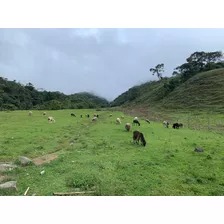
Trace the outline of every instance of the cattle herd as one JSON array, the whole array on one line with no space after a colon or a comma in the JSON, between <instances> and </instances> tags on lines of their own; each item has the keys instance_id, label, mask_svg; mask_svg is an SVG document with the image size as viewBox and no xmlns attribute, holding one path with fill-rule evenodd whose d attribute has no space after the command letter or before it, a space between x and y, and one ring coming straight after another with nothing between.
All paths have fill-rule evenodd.
<instances>
[{"instance_id":1,"label":"cattle herd","mask_svg":"<svg viewBox=\"0 0 224 224\"><path fill-rule=\"evenodd\" d=\"M146 141L144 137L143 133L142 133L138 131L133 131L133 142L139 144L139 141L141 141L141 144L144 146L146 146ZM138 117L134 117L133 122L132 120L132 125L135 126L139 126L141 125L139 121ZM183 124L181 123L174 123L172 126L173 129L178 129L181 127L183 127ZM126 123L125 126L125 130L129 132L130 132L131 128L131 123ZM96 122L99 117L99 115L98 114L94 114L92 120L92 122ZM51 116L49 116L48 119L49 123L56 122L55 119ZM164 127L169 128L169 122L167 121L163 121L163 123ZM121 120L120 118L116 118L116 124L122 124ZM29 111L28 115L31 116L33 115L32 111ZM72 118L77 116L73 113L71 113ZM88 114L86 114L85 117L89 118L91 116ZM150 124L150 121L147 119L145 119L146 122ZM43 112L43 115L46 116L46 112ZM109 117L112 117L112 114L110 114ZM80 114L80 118L84 117L81 115ZM124 119L124 116L121 116L122 119Z\"/></svg>"}]
</instances>

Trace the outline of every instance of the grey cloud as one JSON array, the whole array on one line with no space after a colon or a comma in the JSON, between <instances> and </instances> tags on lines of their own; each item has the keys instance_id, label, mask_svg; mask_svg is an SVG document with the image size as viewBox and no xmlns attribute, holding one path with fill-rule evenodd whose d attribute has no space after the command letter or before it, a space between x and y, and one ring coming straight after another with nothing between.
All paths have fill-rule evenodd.
<instances>
[{"instance_id":1,"label":"grey cloud","mask_svg":"<svg viewBox=\"0 0 224 224\"><path fill-rule=\"evenodd\" d=\"M157 79L149 73L149 68L153 67L159 63L165 63L165 76L171 76L173 69L177 66L185 62L185 59L192 53L199 50L210 51L223 50L224 46L223 47L224 29L0 29L0 75L9 79L14 79L23 83L32 82L36 88L43 88L50 91L60 91L68 94L83 91L90 91L98 94L111 100L132 86L147 81Z\"/></svg>"}]
</instances>

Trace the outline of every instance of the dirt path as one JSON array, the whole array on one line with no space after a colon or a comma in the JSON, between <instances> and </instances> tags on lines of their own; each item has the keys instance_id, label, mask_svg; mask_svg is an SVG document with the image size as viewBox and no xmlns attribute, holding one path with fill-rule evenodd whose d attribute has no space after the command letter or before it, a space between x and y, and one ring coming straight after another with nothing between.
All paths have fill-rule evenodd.
<instances>
[{"instance_id":1,"label":"dirt path","mask_svg":"<svg viewBox=\"0 0 224 224\"><path fill-rule=\"evenodd\" d=\"M48 154L34 159L32 160L35 165L40 165L44 163L49 163L53 160L57 158L59 156L56 154Z\"/></svg>"},{"instance_id":2,"label":"dirt path","mask_svg":"<svg viewBox=\"0 0 224 224\"><path fill-rule=\"evenodd\" d=\"M4 180L11 179L14 177L10 176L5 175L4 177L4 175L0 173L0 182L3 182Z\"/></svg>"}]
</instances>

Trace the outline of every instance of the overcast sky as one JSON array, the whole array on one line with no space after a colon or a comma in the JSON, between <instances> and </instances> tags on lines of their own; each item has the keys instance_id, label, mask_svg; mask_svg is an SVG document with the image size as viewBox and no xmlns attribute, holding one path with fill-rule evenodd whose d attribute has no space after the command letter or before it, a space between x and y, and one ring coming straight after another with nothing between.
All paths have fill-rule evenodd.
<instances>
[{"instance_id":1,"label":"overcast sky","mask_svg":"<svg viewBox=\"0 0 224 224\"><path fill-rule=\"evenodd\" d=\"M165 71L164 76L171 76L174 68L184 63L186 58L192 53L196 51L215 51L219 50L224 51L224 29L0 29L0 76L13 80L19 81L23 84L30 82L37 88L42 88L48 91L58 91L68 94L86 91L95 93L109 100L112 100L131 87L150 80L158 79L150 74L149 69L160 63L164 63L165 67Z\"/></svg>"}]
</instances>

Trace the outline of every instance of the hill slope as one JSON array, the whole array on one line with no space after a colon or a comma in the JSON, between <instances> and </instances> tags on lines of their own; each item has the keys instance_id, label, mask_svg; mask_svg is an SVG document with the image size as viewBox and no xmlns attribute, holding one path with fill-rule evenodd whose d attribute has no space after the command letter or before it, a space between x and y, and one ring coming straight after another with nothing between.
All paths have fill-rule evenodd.
<instances>
[{"instance_id":1,"label":"hill slope","mask_svg":"<svg viewBox=\"0 0 224 224\"><path fill-rule=\"evenodd\" d=\"M165 79L155 82L149 82L139 86L135 86L119 96L111 103L111 106L142 106L161 107L169 109L171 108L198 109L211 109L224 110L224 69L221 68L197 74L175 88L171 91L167 91L167 89L163 86L169 81L178 81L179 77L163 78Z\"/></svg>"},{"instance_id":2,"label":"hill slope","mask_svg":"<svg viewBox=\"0 0 224 224\"><path fill-rule=\"evenodd\" d=\"M175 106L180 107L195 108L199 109L201 108L208 109L213 108L220 109L224 109L224 69L217 69L206 72L200 73L194 76L190 79L178 87L165 98L164 102L168 108Z\"/></svg>"},{"instance_id":3,"label":"hill slope","mask_svg":"<svg viewBox=\"0 0 224 224\"><path fill-rule=\"evenodd\" d=\"M36 90L34 86L30 83L23 85L14 81L9 81L1 77L0 78L0 110L13 110L20 109L18 110L39 109L49 110L53 109L57 110L58 109L73 109L90 108L105 107L108 105L108 101L105 99L86 92L82 93L79 93L68 95L58 92L40 91Z\"/></svg>"}]
</instances>

